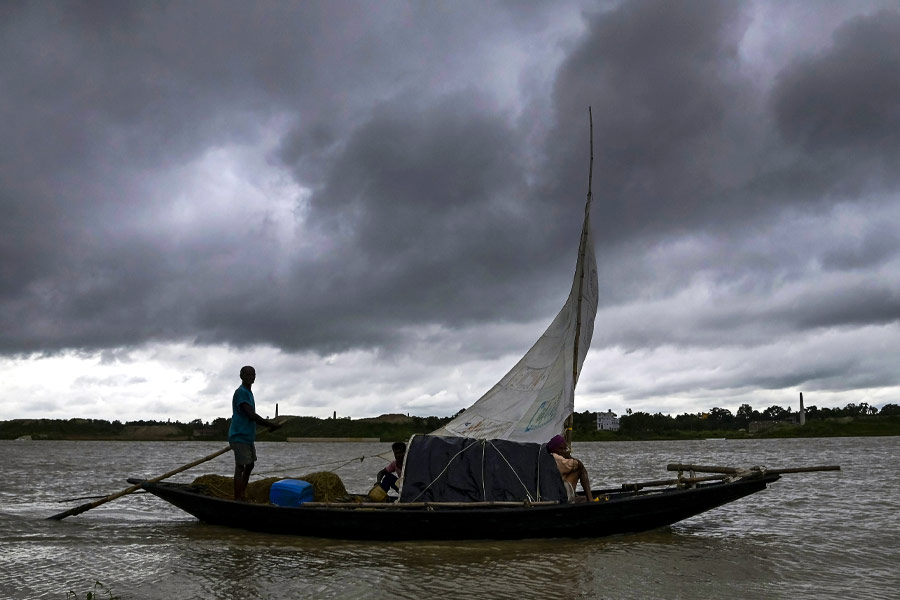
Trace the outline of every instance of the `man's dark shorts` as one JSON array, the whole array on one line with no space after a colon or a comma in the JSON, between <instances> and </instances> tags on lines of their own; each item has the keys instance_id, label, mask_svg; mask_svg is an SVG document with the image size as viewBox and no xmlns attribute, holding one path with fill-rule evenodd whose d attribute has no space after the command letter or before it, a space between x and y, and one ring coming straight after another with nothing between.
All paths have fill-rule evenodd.
<instances>
[{"instance_id":1,"label":"man's dark shorts","mask_svg":"<svg viewBox=\"0 0 900 600\"><path fill-rule=\"evenodd\" d=\"M250 444L235 442L229 442L234 454L236 466L243 466L255 463L257 459L257 457L254 444Z\"/></svg>"}]
</instances>

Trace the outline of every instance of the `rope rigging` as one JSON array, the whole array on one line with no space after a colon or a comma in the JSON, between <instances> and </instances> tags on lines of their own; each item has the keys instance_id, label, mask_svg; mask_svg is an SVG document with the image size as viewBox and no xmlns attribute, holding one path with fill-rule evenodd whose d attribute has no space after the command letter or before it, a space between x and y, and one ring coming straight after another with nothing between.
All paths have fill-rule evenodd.
<instances>
[{"instance_id":1,"label":"rope rigging","mask_svg":"<svg viewBox=\"0 0 900 600\"><path fill-rule=\"evenodd\" d=\"M371 459L378 458L384 460L389 459L392 455L385 452L379 454L366 456L366 455L355 457L348 460L343 459L315 464L289 466L253 473L256 477L291 471L298 471L302 469L316 469L340 463L339 466L329 469L324 469L329 471L334 472L354 462L362 462L367 458Z\"/></svg>"}]
</instances>

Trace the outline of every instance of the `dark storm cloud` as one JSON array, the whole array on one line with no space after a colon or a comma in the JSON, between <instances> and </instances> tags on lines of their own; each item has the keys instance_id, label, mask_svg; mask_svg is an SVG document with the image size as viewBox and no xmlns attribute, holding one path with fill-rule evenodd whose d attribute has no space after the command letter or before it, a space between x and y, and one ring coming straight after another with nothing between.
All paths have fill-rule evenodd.
<instances>
[{"instance_id":1,"label":"dark storm cloud","mask_svg":"<svg viewBox=\"0 0 900 600\"><path fill-rule=\"evenodd\" d=\"M594 337L627 347L738 345L763 343L766 337L837 327L895 323L900 317L897 274L889 268L879 274L877 267L896 259L892 221L867 220L866 214L896 218L883 193L893 194L900 126L898 104L900 80L900 13L889 11L852 19L837 29L831 46L786 64L769 96L740 67L740 47L750 21L744 5L731 3L629 2L590 20L590 31L561 66L555 86L556 129L549 138L559 160L547 185L559 194L580 182L576 146L570 143L585 126L585 98L592 98L597 156L594 185L598 253L611 252L612 264L599 261L610 285L600 302L612 306L644 302L642 316L635 314ZM824 215L849 198L864 226L861 230L793 231L776 226L779 220L805 226L799 214ZM677 249L672 255L656 253L657 246ZM813 236L831 235L825 243Z\"/></svg>"},{"instance_id":2,"label":"dark storm cloud","mask_svg":"<svg viewBox=\"0 0 900 600\"><path fill-rule=\"evenodd\" d=\"M523 269L512 260L517 256L532 263L540 257L531 257L525 238L540 245L543 225L526 218L530 208L523 168L517 152L520 137L497 112L465 96L447 98L424 110L406 106L382 108L353 134L344 151L329 164L324 185L311 195L308 225L334 240L353 261L332 258L315 273L301 272L300 277L330 281L343 269L351 269L354 283L349 293L365 295L351 299L350 304L366 301L368 307L391 318L426 318L431 312L453 314L458 318L485 313L466 296L472 287L490 304L493 291L504 282L493 280L493 274L506 268Z\"/></svg>"},{"instance_id":3,"label":"dark storm cloud","mask_svg":"<svg viewBox=\"0 0 900 600\"><path fill-rule=\"evenodd\" d=\"M21 4L3 27L4 63L1 107L4 145L0 149L0 197L8 215L3 224L1 287L3 291L4 349L9 351L117 345L173 335L173 329L189 336L190 296L154 307L153 301L169 294L160 287L179 284L179 273L169 267L178 258L164 229L157 230L159 239L123 236L138 216L154 219L143 181L157 178L161 171L191 159L207 147L245 136L246 111L266 90L250 84L261 71L241 60L229 35L235 15L226 10L168 13L160 4L116 3ZM258 39L252 55L262 62L276 52L278 39L302 39L272 12L241 24L241 33Z\"/></svg>"},{"instance_id":4,"label":"dark storm cloud","mask_svg":"<svg viewBox=\"0 0 900 600\"><path fill-rule=\"evenodd\" d=\"M595 196L604 216L596 222L603 239L617 240L644 232L650 235L696 228L715 229L769 215L792 204L827 204L872 188L876 181L894 181L900 132L898 104L900 80L900 13L891 10L852 19L837 29L832 45L817 54L806 55L784 66L769 97L742 66L740 48L750 23L749 6L733 3L637 1L593 17L585 40L569 55L559 71L554 92L557 127L548 144L556 150L555 179L547 183L555 190L576 191L583 180L577 153L584 151L572 142L585 127L586 98L593 106L596 145Z\"/></svg>"},{"instance_id":5,"label":"dark storm cloud","mask_svg":"<svg viewBox=\"0 0 900 600\"><path fill-rule=\"evenodd\" d=\"M603 216L597 220L598 237L619 239L643 230L671 229L700 220L730 184L744 177L743 152L737 150L750 125L733 117L754 99L744 97L750 90L737 69L737 49L747 21L739 3L680 3L639 1L624 3L614 11L593 17L583 43L570 54L558 73L554 93L558 127L550 141L556 158L552 188L573 193L583 185L584 146L571 142L581 138L586 128L586 104L593 104L596 163L594 193Z\"/></svg>"},{"instance_id":6,"label":"dark storm cloud","mask_svg":"<svg viewBox=\"0 0 900 600\"><path fill-rule=\"evenodd\" d=\"M787 141L814 155L840 152L851 161L879 157L895 167L900 143L900 12L882 11L874 15L855 18L841 26L835 33L833 46L822 54L802 59L784 69L773 93L774 110L779 128Z\"/></svg>"},{"instance_id":7,"label":"dark storm cloud","mask_svg":"<svg viewBox=\"0 0 900 600\"><path fill-rule=\"evenodd\" d=\"M799 191L794 193L795 200L838 200L882 192L895 193L898 182L900 139L900 24L900 14L895 10L884 10L875 14L853 18L839 27L833 37L833 44L822 53L800 58L781 72L772 93L771 104L778 133L785 143L785 154L791 157L786 168L772 171L772 178L762 186L783 199L787 194L781 188Z\"/></svg>"},{"instance_id":8,"label":"dark storm cloud","mask_svg":"<svg viewBox=\"0 0 900 600\"><path fill-rule=\"evenodd\" d=\"M438 323L448 328L495 317L500 305L506 318L514 319L533 316L533 300L509 292L509 278L540 276L547 260L540 252L547 237L548 224L530 219L528 191L518 149L522 137L488 103L469 93L446 97L427 107L403 104L379 107L353 134L320 173L322 182L309 197L305 227L327 241L332 251L312 262L299 257L283 292L263 300L263 309L249 301L228 302L225 314L210 305L210 321L234 322L233 330L245 336L261 335L283 347L314 346L320 349L344 349L351 344L388 344L411 323ZM318 159L306 157L306 149L283 147L281 155L302 166ZM286 297L288 304L265 305L266 301L282 302ZM570 258L574 265L575 245Z\"/></svg>"},{"instance_id":9,"label":"dark storm cloud","mask_svg":"<svg viewBox=\"0 0 900 600\"><path fill-rule=\"evenodd\" d=\"M77 3L5 5L0 44L0 200L5 218L0 224L0 351L8 354L69 348L100 349L167 341L246 347L247 343L320 353L374 348L373 374L400 340L424 340L448 354L432 361L513 354L509 335L465 342L447 333L542 321L563 302L574 263L588 168L587 106L594 107L593 221L603 290L594 349L638 353L675 348L674 355L698 348L712 373L718 361L784 339L889 325L898 320L896 227L900 13L895 10L845 19L825 46L805 47L803 22L791 22L797 42L779 55L746 58L748 31L767 32L750 3L639 1L588 7L577 26L560 26L569 8L475 3L448 10L416 5L331 3ZM882 365L848 358L846 344L832 344L817 364L755 357L749 366L699 380L661 381L658 393L822 382L890 383ZM600 382L594 390L622 389L632 382ZM747 60L774 60L759 72ZM440 395L423 384L424 397Z\"/></svg>"},{"instance_id":10,"label":"dark storm cloud","mask_svg":"<svg viewBox=\"0 0 900 600\"><path fill-rule=\"evenodd\" d=\"M4 138L0 200L5 208L0 276L5 352L32 351L70 347L99 348L168 339L272 343L289 347L377 345L395 336L394 324L412 319L463 321L493 316L505 282L496 266L510 263L528 237L536 242L525 259L537 270L551 253L543 251L546 225L531 222L519 148L524 138L478 84L491 78L470 60L496 41L487 32L541 31L532 17L544 8L431 12L412 6L381 7L350 3L287 5L280 3L143 4L115 2L12 6L3 26L5 67L0 98ZM332 250L318 255L279 250L271 241L281 223L213 206L208 219L194 218L191 231L173 230L170 216L201 199L185 195L183 171L213 149L257 143L274 119L287 125L270 168L289 167L311 195L295 230L298 239L317 234ZM506 302L512 316L535 313L512 297ZM242 225L251 241L235 241Z\"/></svg>"}]
</instances>

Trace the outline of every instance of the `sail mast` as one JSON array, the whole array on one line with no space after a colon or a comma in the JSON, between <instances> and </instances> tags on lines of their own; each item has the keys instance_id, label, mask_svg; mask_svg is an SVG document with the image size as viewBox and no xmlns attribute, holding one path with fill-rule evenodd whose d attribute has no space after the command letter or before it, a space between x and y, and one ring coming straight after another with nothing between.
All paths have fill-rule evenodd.
<instances>
[{"instance_id":1,"label":"sail mast","mask_svg":"<svg viewBox=\"0 0 900 600\"><path fill-rule=\"evenodd\" d=\"M434 431L431 435L544 443L555 435L563 433L570 441L574 422L574 391L581 364L591 344L598 302L597 270L590 227L590 215L593 150L592 116L589 108L591 123L591 139L588 193L578 251L578 258L566 301L546 330L518 362L489 390L474 403L443 426Z\"/></svg>"},{"instance_id":2,"label":"sail mast","mask_svg":"<svg viewBox=\"0 0 900 600\"><path fill-rule=\"evenodd\" d=\"M579 347L581 327L582 298L584 279L584 265L592 195L593 143L592 109L589 105L589 129L590 151L589 173L585 213L579 248L578 263L580 271L578 274L579 280L576 313L576 320L574 342L572 391L573 395L572 412L567 420L564 435L567 442L571 444L574 421L574 390L578 379L579 359Z\"/></svg>"}]
</instances>

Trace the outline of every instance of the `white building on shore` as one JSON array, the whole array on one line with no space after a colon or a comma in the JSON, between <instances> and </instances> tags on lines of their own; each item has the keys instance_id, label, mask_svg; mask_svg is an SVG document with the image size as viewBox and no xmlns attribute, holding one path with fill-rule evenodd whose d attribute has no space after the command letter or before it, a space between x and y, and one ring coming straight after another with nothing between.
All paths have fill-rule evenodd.
<instances>
[{"instance_id":1,"label":"white building on shore","mask_svg":"<svg viewBox=\"0 0 900 600\"><path fill-rule=\"evenodd\" d=\"M602 430L615 431L619 430L619 419L615 413L610 410L605 412L598 412L596 416L597 420L597 430Z\"/></svg>"}]
</instances>

